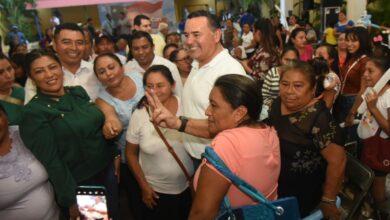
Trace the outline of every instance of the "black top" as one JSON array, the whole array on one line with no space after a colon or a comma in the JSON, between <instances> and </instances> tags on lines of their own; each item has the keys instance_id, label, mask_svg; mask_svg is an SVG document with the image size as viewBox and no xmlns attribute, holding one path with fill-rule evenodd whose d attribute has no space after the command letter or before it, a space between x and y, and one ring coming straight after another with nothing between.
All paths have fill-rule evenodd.
<instances>
[{"instance_id":1,"label":"black top","mask_svg":"<svg viewBox=\"0 0 390 220\"><path fill-rule=\"evenodd\" d=\"M331 142L343 146L340 129L335 122L330 112L326 107L324 102L320 101L302 111L286 115L281 115L281 101L279 97L273 102L267 121L270 125L274 126L277 131L280 140L281 156L281 171L279 179L278 192L279 197L295 196L298 200L300 208L301 216L307 216L311 211L317 207L322 195L322 190L325 179L327 163L320 153L322 149L326 148Z\"/></svg>"}]
</instances>

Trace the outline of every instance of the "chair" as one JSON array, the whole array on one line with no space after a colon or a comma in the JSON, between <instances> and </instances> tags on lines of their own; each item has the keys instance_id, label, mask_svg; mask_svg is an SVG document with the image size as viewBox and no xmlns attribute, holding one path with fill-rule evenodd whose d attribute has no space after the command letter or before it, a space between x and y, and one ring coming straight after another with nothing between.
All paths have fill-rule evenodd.
<instances>
[{"instance_id":1,"label":"chair","mask_svg":"<svg viewBox=\"0 0 390 220\"><path fill-rule=\"evenodd\" d=\"M345 177L342 189L339 195L341 199L341 208L343 213L345 213L345 219L352 219L369 191L371 186L374 179L374 174L372 170L364 165L358 160L351 155L352 154L347 153L347 162L345 172Z\"/></svg>"},{"instance_id":2,"label":"chair","mask_svg":"<svg viewBox=\"0 0 390 220\"><path fill-rule=\"evenodd\" d=\"M358 160L349 153L347 153L347 162L345 172L345 177L342 189L337 198L337 203L341 202L341 210L343 219L355 219L354 217L356 212L362 203L368 192L369 191L374 178L374 174L372 170L364 165ZM322 219L323 215L319 209L308 216L302 219L305 220L315 220Z\"/></svg>"}]
</instances>

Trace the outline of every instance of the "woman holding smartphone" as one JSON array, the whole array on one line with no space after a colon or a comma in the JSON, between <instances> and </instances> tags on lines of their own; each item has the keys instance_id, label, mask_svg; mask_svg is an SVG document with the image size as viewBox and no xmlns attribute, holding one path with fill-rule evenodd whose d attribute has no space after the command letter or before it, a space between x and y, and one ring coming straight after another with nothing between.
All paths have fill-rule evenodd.
<instances>
[{"instance_id":1,"label":"woman holding smartphone","mask_svg":"<svg viewBox=\"0 0 390 220\"><path fill-rule=\"evenodd\" d=\"M45 168L49 176L49 179L53 186L57 203L61 208L65 218L75 219L80 216L76 202L76 187L80 185L98 185L103 186L107 189L108 205L111 217L116 219L117 205L117 181L114 174L113 161L116 151L104 138L102 130L104 122L104 115L90 99L85 90L81 86L69 87L63 87L63 73L60 61L54 54L44 50L35 50L26 55L26 68L27 72L36 85L38 92L29 103L25 106L20 127L20 131L22 139L26 145Z\"/></svg>"}]
</instances>

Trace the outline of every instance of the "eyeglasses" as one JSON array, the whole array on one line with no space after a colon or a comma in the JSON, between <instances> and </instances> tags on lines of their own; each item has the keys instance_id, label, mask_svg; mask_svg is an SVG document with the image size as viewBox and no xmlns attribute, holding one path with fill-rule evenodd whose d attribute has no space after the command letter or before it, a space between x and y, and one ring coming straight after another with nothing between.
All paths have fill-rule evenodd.
<instances>
[{"instance_id":1,"label":"eyeglasses","mask_svg":"<svg viewBox=\"0 0 390 220\"><path fill-rule=\"evenodd\" d=\"M193 60L188 56L185 57L181 59L177 59L176 62L182 61L186 61L190 62Z\"/></svg>"}]
</instances>

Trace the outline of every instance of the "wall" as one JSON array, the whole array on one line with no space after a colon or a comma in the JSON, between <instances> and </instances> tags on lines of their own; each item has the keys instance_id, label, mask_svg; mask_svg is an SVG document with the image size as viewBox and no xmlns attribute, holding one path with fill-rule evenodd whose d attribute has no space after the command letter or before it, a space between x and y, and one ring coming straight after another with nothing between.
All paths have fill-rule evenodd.
<instances>
[{"instance_id":1,"label":"wall","mask_svg":"<svg viewBox=\"0 0 390 220\"><path fill-rule=\"evenodd\" d=\"M62 16L64 22L66 22L85 23L87 18L90 17L92 18L94 23L95 27L100 27L100 25L98 11L96 4L91 6L84 6L70 7L60 8L58 9L60 12ZM50 9L39 9L38 11L38 15L39 15L42 27L42 30L44 30L50 26L50 19L52 15L52 10Z\"/></svg>"},{"instance_id":2,"label":"wall","mask_svg":"<svg viewBox=\"0 0 390 220\"><path fill-rule=\"evenodd\" d=\"M353 20L356 24L356 22L360 17L363 13L365 9L366 11L367 0L348 0L347 3L347 8L346 10L348 19Z\"/></svg>"}]
</instances>

